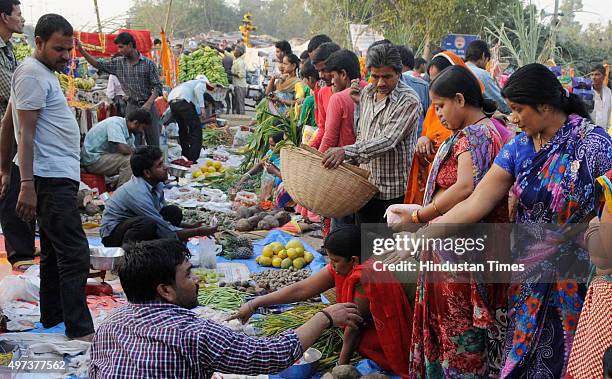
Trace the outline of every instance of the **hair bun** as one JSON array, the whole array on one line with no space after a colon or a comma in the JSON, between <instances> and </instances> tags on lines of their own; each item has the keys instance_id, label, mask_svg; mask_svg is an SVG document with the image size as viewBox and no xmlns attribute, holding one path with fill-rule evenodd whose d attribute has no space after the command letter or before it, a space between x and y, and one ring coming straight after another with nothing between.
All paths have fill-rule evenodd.
<instances>
[{"instance_id":1,"label":"hair bun","mask_svg":"<svg viewBox=\"0 0 612 379\"><path fill-rule=\"evenodd\" d=\"M482 105L482 108L485 114L494 114L497 109L497 102L491 99L485 98L484 97Z\"/></svg>"}]
</instances>

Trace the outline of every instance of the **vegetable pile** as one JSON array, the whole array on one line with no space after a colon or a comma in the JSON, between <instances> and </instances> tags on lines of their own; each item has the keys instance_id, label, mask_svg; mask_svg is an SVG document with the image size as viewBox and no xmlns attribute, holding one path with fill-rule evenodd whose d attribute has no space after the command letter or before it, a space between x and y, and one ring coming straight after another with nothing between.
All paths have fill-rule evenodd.
<instances>
[{"instance_id":1,"label":"vegetable pile","mask_svg":"<svg viewBox=\"0 0 612 379\"><path fill-rule=\"evenodd\" d=\"M250 239L246 237L235 237L230 235L230 236L225 237L221 240L221 244L223 248L222 251L223 256L227 259L250 259L253 255L253 245Z\"/></svg>"},{"instance_id":2,"label":"vegetable pile","mask_svg":"<svg viewBox=\"0 0 612 379\"><path fill-rule=\"evenodd\" d=\"M207 128L203 130L203 145L207 147L216 147L222 145L231 145L233 141L233 136L228 128Z\"/></svg>"},{"instance_id":3,"label":"vegetable pile","mask_svg":"<svg viewBox=\"0 0 612 379\"><path fill-rule=\"evenodd\" d=\"M248 281L238 281L230 283L220 282L218 287L227 287L232 288L239 291L244 292L249 295L259 296L263 295L267 292L265 288L260 287L255 281L252 280Z\"/></svg>"},{"instance_id":4,"label":"vegetable pile","mask_svg":"<svg viewBox=\"0 0 612 379\"><path fill-rule=\"evenodd\" d=\"M274 242L264 247L261 255L256 258L256 262L260 265L266 267L271 267L286 269L290 268L301 269L312 262L315 259L313 254L304 250L304 247L300 241L296 239L293 239L285 245L279 242Z\"/></svg>"},{"instance_id":5,"label":"vegetable pile","mask_svg":"<svg viewBox=\"0 0 612 379\"><path fill-rule=\"evenodd\" d=\"M257 320L253 322L254 326L260 329L261 333L266 336L276 336L288 330L297 328L301 326L318 312L325 308L325 305L302 305L280 314L273 314ZM322 357L319 363L319 369L323 371L333 367L338 361L343 342L343 331L339 328L327 328L312 346L322 353ZM351 362L357 362L360 358L355 354Z\"/></svg>"},{"instance_id":6,"label":"vegetable pile","mask_svg":"<svg viewBox=\"0 0 612 379\"><path fill-rule=\"evenodd\" d=\"M246 207L242 206L237 209L237 213L239 218L236 224L236 230L242 232L257 230L270 230L281 226L291 221L291 217L289 213L283 210L276 209L269 211L264 211L258 206Z\"/></svg>"},{"instance_id":7,"label":"vegetable pile","mask_svg":"<svg viewBox=\"0 0 612 379\"><path fill-rule=\"evenodd\" d=\"M212 220L213 216L217 218L218 222L219 222L218 227L219 230L234 230L235 226L235 222L236 216L234 212L226 213L206 210L200 209L183 209L183 222L189 224L194 224L201 223L204 225L210 225Z\"/></svg>"},{"instance_id":8,"label":"vegetable pile","mask_svg":"<svg viewBox=\"0 0 612 379\"><path fill-rule=\"evenodd\" d=\"M251 277L256 283L260 287L272 292L280 289L308 278L310 275L310 271L304 269L298 270L293 267L289 269L275 270L267 270L257 273L252 273Z\"/></svg>"},{"instance_id":9,"label":"vegetable pile","mask_svg":"<svg viewBox=\"0 0 612 379\"><path fill-rule=\"evenodd\" d=\"M223 273L219 273L214 270L210 269L192 269L193 274L197 276L199 280L201 285L203 284L208 285L216 285L219 281L219 280L225 276Z\"/></svg>"},{"instance_id":10,"label":"vegetable pile","mask_svg":"<svg viewBox=\"0 0 612 379\"><path fill-rule=\"evenodd\" d=\"M201 286L198 295L198 301L200 305L208 306L211 308L219 310L228 310L233 311L238 309L243 303L246 296L246 293L237 290L233 288L227 287L210 286L208 287Z\"/></svg>"},{"instance_id":11,"label":"vegetable pile","mask_svg":"<svg viewBox=\"0 0 612 379\"><path fill-rule=\"evenodd\" d=\"M227 86L229 84L221 59L216 50L209 47L204 47L188 55L183 55L179 64L179 78L180 82L183 82L195 79L199 75L205 75L211 83Z\"/></svg>"}]
</instances>

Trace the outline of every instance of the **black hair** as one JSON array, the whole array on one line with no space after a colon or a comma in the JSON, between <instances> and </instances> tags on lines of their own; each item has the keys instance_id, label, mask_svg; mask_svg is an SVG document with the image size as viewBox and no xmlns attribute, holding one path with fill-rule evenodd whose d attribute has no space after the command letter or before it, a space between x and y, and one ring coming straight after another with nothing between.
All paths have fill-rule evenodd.
<instances>
[{"instance_id":1,"label":"black hair","mask_svg":"<svg viewBox=\"0 0 612 379\"><path fill-rule=\"evenodd\" d=\"M597 71L601 73L604 77L606 73L606 71L605 67L601 64L597 64L593 66L592 70L593 72Z\"/></svg>"},{"instance_id":2,"label":"black hair","mask_svg":"<svg viewBox=\"0 0 612 379\"><path fill-rule=\"evenodd\" d=\"M132 155L130 159L130 164L134 177L144 177L144 171L152 168L155 162L161 158L163 154L159 147L153 146L143 146L136 149L136 150Z\"/></svg>"},{"instance_id":3,"label":"black hair","mask_svg":"<svg viewBox=\"0 0 612 379\"><path fill-rule=\"evenodd\" d=\"M325 43L332 42L331 38L329 36L322 34L314 36L310 39L307 49L307 53L311 53L315 50L321 45Z\"/></svg>"},{"instance_id":4,"label":"black hair","mask_svg":"<svg viewBox=\"0 0 612 379\"><path fill-rule=\"evenodd\" d=\"M389 40L387 39L383 39L373 42L368 48L368 50L376 46L383 45L391 44L393 43Z\"/></svg>"},{"instance_id":5,"label":"black hair","mask_svg":"<svg viewBox=\"0 0 612 379\"><path fill-rule=\"evenodd\" d=\"M328 253L348 259L354 256L361 257L361 229L355 225L343 225L333 230L326 236L322 247L329 252Z\"/></svg>"},{"instance_id":6,"label":"black hair","mask_svg":"<svg viewBox=\"0 0 612 379\"><path fill-rule=\"evenodd\" d=\"M182 209L175 205L169 205L164 207L160 210L160 214L164 220L176 227L180 227L182 223L183 218L183 214L181 210Z\"/></svg>"},{"instance_id":7,"label":"black hair","mask_svg":"<svg viewBox=\"0 0 612 379\"><path fill-rule=\"evenodd\" d=\"M230 53L233 52L233 48L229 46L225 48L225 51Z\"/></svg>"},{"instance_id":8,"label":"black hair","mask_svg":"<svg viewBox=\"0 0 612 379\"><path fill-rule=\"evenodd\" d=\"M493 113L496 109L496 103L483 97L479 81L469 68L464 67L460 65L455 65L446 68L434 79L430 85L430 91L438 96L445 98L454 98L456 94L460 93L464 97L466 104L482 109L486 113Z\"/></svg>"},{"instance_id":9,"label":"black hair","mask_svg":"<svg viewBox=\"0 0 612 379\"><path fill-rule=\"evenodd\" d=\"M54 33L59 32L64 36L73 36L74 32L73 28L69 22L62 16L57 14L45 14L39 18L35 28L35 36L41 38L43 42L47 42L51 37Z\"/></svg>"},{"instance_id":10,"label":"black hair","mask_svg":"<svg viewBox=\"0 0 612 379\"><path fill-rule=\"evenodd\" d=\"M275 143L277 143L281 142L284 138L284 133L282 132L277 132L279 133L275 133L269 136L269 138L272 138Z\"/></svg>"},{"instance_id":11,"label":"black hair","mask_svg":"<svg viewBox=\"0 0 612 379\"><path fill-rule=\"evenodd\" d=\"M153 45L161 44L162 42L159 38L155 38L153 42L155 44Z\"/></svg>"},{"instance_id":12,"label":"black hair","mask_svg":"<svg viewBox=\"0 0 612 379\"><path fill-rule=\"evenodd\" d=\"M488 46L486 42L482 40L476 40L471 42L468 47L466 53L466 61L473 61L481 59L483 55L487 59L491 59L491 53Z\"/></svg>"},{"instance_id":13,"label":"black hair","mask_svg":"<svg viewBox=\"0 0 612 379\"><path fill-rule=\"evenodd\" d=\"M309 54L307 50L304 51L300 54L299 58L303 61L309 58Z\"/></svg>"},{"instance_id":14,"label":"black hair","mask_svg":"<svg viewBox=\"0 0 612 379\"><path fill-rule=\"evenodd\" d=\"M300 73L301 77L305 79L308 78L312 78L316 81L320 81L319 73L316 69L312 63L313 62L309 59L308 59L304 61L301 72Z\"/></svg>"},{"instance_id":15,"label":"black hair","mask_svg":"<svg viewBox=\"0 0 612 379\"><path fill-rule=\"evenodd\" d=\"M573 114L577 114L584 118L590 118L589 114L584 103L579 96L572 93L567 92L551 70L542 64L532 63L519 68L515 73L511 75L506 85L502 91L502 96L507 99L515 103L528 105L537 110L537 107L541 105L549 105L559 110L563 111L566 115Z\"/></svg>"},{"instance_id":16,"label":"black hair","mask_svg":"<svg viewBox=\"0 0 612 379\"><path fill-rule=\"evenodd\" d=\"M150 112L149 112L142 108L138 108L133 110L127 114L126 119L128 122L133 121L138 121L140 124L151 125L152 121Z\"/></svg>"},{"instance_id":17,"label":"black hair","mask_svg":"<svg viewBox=\"0 0 612 379\"><path fill-rule=\"evenodd\" d=\"M21 4L19 0L0 0L0 14L6 14L7 16L11 15L15 6L19 6Z\"/></svg>"},{"instance_id":18,"label":"black hair","mask_svg":"<svg viewBox=\"0 0 612 379\"><path fill-rule=\"evenodd\" d=\"M421 57L419 57L415 59L414 67L415 69L421 66L422 65L427 65L427 61L423 58Z\"/></svg>"},{"instance_id":19,"label":"black hair","mask_svg":"<svg viewBox=\"0 0 612 379\"><path fill-rule=\"evenodd\" d=\"M289 42L285 40L281 40L283 41L278 41L275 43L275 47L279 49L285 53L287 55L292 54L292 48Z\"/></svg>"},{"instance_id":20,"label":"black hair","mask_svg":"<svg viewBox=\"0 0 612 379\"><path fill-rule=\"evenodd\" d=\"M603 378L612 378L612 345L610 345L606 350L603 357Z\"/></svg>"},{"instance_id":21,"label":"black hair","mask_svg":"<svg viewBox=\"0 0 612 379\"><path fill-rule=\"evenodd\" d=\"M172 285L176 284L176 275L177 267L182 264L190 257L190 253L185 244L175 239L160 239L151 241L128 244L123 247L125 252L123 256L118 259L116 271L120 279L121 285L128 300L133 303L140 303L156 300L158 285L163 284Z\"/></svg>"},{"instance_id":22,"label":"black hair","mask_svg":"<svg viewBox=\"0 0 612 379\"><path fill-rule=\"evenodd\" d=\"M427 69L427 73L432 67L436 67L438 70L440 72L449 67L454 65L444 56L435 56L431 61Z\"/></svg>"},{"instance_id":23,"label":"black hair","mask_svg":"<svg viewBox=\"0 0 612 379\"><path fill-rule=\"evenodd\" d=\"M127 45L131 44L134 49L138 48L137 47L136 41L133 35L127 32L122 32L115 38L114 43L117 44Z\"/></svg>"},{"instance_id":24,"label":"black hair","mask_svg":"<svg viewBox=\"0 0 612 379\"><path fill-rule=\"evenodd\" d=\"M313 65L326 61L330 55L342 48L339 45L333 42L322 43L313 53L312 60Z\"/></svg>"},{"instance_id":25,"label":"black hair","mask_svg":"<svg viewBox=\"0 0 612 379\"><path fill-rule=\"evenodd\" d=\"M414 69L415 65L415 59L412 50L405 46L401 45L396 45L399 51L402 63L403 66L407 67L411 70Z\"/></svg>"},{"instance_id":26,"label":"black hair","mask_svg":"<svg viewBox=\"0 0 612 379\"><path fill-rule=\"evenodd\" d=\"M334 71L339 72L343 70L345 71L349 79L351 80L360 78L360 68L359 59L355 53L351 51L346 49L342 49L331 54L327 60L325 66L325 71L330 72Z\"/></svg>"},{"instance_id":27,"label":"black hair","mask_svg":"<svg viewBox=\"0 0 612 379\"><path fill-rule=\"evenodd\" d=\"M283 59L287 58L291 64L294 64L296 68L295 69L296 72L299 68L300 62L301 62L300 60L295 54L291 53L286 55L285 56Z\"/></svg>"},{"instance_id":28,"label":"black hair","mask_svg":"<svg viewBox=\"0 0 612 379\"><path fill-rule=\"evenodd\" d=\"M400 54L397 47L391 44L380 44L369 48L366 56L366 65L369 71L371 67L380 68L386 66L392 67L396 73L401 74L403 68Z\"/></svg>"}]
</instances>

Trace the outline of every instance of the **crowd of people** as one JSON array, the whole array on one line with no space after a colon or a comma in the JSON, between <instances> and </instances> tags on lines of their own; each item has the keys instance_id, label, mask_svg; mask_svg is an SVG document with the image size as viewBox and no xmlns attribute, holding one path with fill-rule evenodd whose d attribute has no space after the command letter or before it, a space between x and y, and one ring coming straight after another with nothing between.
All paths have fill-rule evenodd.
<instances>
[{"instance_id":1,"label":"crowd of people","mask_svg":"<svg viewBox=\"0 0 612 379\"><path fill-rule=\"evenodd\" d=\"M67 337L92 341L90 378L157 377L210 377L214 371L248 375L273 374L295 363L328 326L345 330L339 364L348 364L355 352L402 378L612 378L612 232L612 140L608 132L612 103L603 65L593 67L594 109L590 113L579 96L566 90L548 67L533 62L517 69L502 89L486 69L492 56L484 40L470 43L465 59L441 49L428 61L415 56L410 48L384 40L375 42L366 53L367 76L363 77L358 56L321 34L314 37L299 58L286 40L276 43L277 70L271 77L263 103L268 112L296 118L301 129L315 132L301 141L323 154L322 167L332 171L345 162L364 167L378 193L353 215L325 220L323 249L329 264L306 280L244 303L233 317L245 323L261 307L303 301L335 288L338 303L325 308L300 327L273 338L248 337L187 311L197 306L198 280L192 272L185 241L192 237L213 235L217 228L184 223L180 208L165 203L163 186L169 175L160 145L161 121L154 102L163 92L157 65L139 52L134 37L122 32L115 41L120 54L112 59L94 59L75 37L72 26L59 14L42 15L35 28L36 52L17 65L9 40L13 33L22 33L24 22L18 0L0 0L0 177L0 219L10 261L18 269L33 263L35 218L40 230L41 323L46 329L65 322ZM364 229L369 223L389 226L382 234L430 239L454 236L443 224L528 224L530 230L517 243L510 233L495 237L532 276L500 282L474 273L464 274L421 271L407 284L391 272L376 272L374 258L363 254ZM116 270L129 304L120 307L95 330L86 301L85 288L89 267L89 248L76 203L81 170L100 175L118 175L118 188L106 203L99 232L104 246L125 248ZM108 118L90 129L81 145L80 131L55 75L67 66L74 47L97 70L114 75L112 86L121 87L126 106L125 116ZM196 163L200 156L206 92L214 87L204 75L174 87L168 96L168 110L178 123L181 148L185 157ZM280 156L275 148L286 136L276 133L269 135L267 155L244 175L239 184L262 170L273 179L276 206L291 207L308 218L318 216L291 201L283 187ZM245 46L219 49L229 58L225 68L234 85L234 110L243 114L246 85ZM392 249L383 256L385 264L404 262L456 262L461 258L443 248L413 250ZM593 274L586 280L567 277L567 269ZM500 254L491 247L484 249L484 257ZM575 225L588 224L588 229L576 231Z\"/></svg>"}]
</instances>

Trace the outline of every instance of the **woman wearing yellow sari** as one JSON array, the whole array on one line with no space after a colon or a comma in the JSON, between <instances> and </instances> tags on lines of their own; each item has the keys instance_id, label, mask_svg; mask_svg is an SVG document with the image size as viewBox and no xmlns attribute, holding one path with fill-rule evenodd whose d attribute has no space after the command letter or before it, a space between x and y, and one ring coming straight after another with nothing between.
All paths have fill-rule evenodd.
<instances>
[{"instance_id":1,"label":"woman wearing yellow sari","mask_svg":"<svg viewBox=\"0 0 612 379\"><path fill-rule=\"evenodd\" d=\"M268 88L267 95L269 99L269 106L271 113L284 115L290 110L292 106L304 99L305 95L303 82L297 76L297 70L301 61L295 54L289 54L284 57L280 68L282 74L280 78L273 77Z\"/></svg>"}]
</instances>

